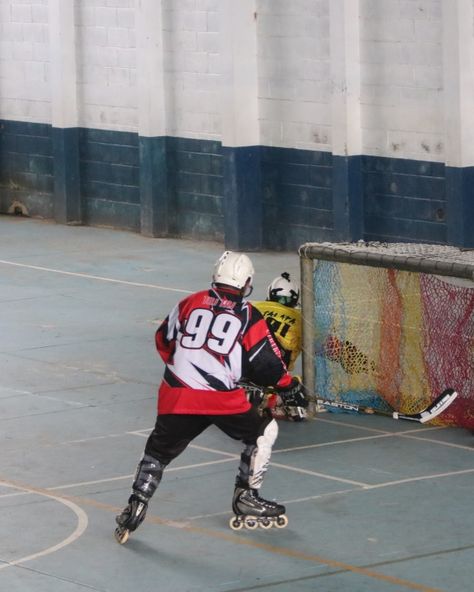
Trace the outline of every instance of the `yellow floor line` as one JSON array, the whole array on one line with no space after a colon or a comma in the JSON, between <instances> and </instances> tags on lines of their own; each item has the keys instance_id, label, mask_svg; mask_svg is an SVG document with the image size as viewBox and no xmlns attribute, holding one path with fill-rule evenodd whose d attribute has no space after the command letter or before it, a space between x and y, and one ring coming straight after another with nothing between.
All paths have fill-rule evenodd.
<instances>
[{"instance_id":1,"label":"yellow floor line","mask_svg":"<svg viewBox=\"0 0 474 592\"><path fill-rule=\"evenodd\" d=\"M189 524L188 522L167 520L153 515L148 514L146 520L150 523L179 529L187 532L199 534L226 541L231 543L263 550L273 554L328 566L340 570L354 573L380 581L422 592L444 592L441 590L400 578L383 574L367 568L359 567L343 562L289 548L276 546L240 536L236 533L218 531ZM56 489L55 497L114 513L120 512L123 508L114 506L88 498L83 497L58 494ZM51 493L48 489L38 488L12 481L2 479L6 484L43 495L50 495Z\"/></svg>"}]
</instances>

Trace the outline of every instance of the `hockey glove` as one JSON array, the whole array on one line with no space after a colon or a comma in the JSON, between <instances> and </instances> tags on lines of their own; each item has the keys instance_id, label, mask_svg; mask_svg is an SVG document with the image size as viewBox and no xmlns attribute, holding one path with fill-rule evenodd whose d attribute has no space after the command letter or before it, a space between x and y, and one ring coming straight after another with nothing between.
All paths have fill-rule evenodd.
<instances>
[{"instance_id":1,"label":"hockey glove","mask_svg":"<svg viewBox=\"0 0 474 592\"><path fill-rule=\"evenodd\" d=\"M305 408L308 406L308 402L305 397L304 388L302 384L298 378L293 377L291 382L288 386L284 387L274 387L275 392L279 395L285 407L301 407Z\"/></svg>"}]
</instances>

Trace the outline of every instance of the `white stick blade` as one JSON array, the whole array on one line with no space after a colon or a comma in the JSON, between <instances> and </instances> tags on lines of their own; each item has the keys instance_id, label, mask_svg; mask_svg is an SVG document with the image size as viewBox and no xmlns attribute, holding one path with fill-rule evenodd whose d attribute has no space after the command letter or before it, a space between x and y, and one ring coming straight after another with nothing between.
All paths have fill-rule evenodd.
<instances>
[{"instance_id":1,"label":"white stick blade","mask_svg":"<svg viewBox=\"0 0 474 592\"><path fill-rule=\"evenodd\" d=\"M440 397L439 401L435 403L432 407L421 413L420 414L420 423L425 423L432 420L439 415L446 409L451 405L458 395L458 393L451 389L447 389Z\"/></svg>"}]
</instances>

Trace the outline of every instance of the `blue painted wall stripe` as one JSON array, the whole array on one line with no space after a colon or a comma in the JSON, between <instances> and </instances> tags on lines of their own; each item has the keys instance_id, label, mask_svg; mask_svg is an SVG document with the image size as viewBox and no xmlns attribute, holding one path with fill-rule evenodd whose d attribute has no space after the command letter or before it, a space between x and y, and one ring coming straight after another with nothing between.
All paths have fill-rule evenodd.
<instances>
[{"instance_id":1,"label":"blue painted wall stripe","mask_svg":"<svg viewBox=\"0 0 474 592\"><path fill-rule=\"evenodd\" d=\"M167 145L166 138L157 137L153 138L141 137L139 141L140 171L139 177L140 211L140 223L142 233L148 236L156 236L167 237L170 231L169 219L170 206L167 153Z\"/></svg>"},{"instance_id":2,"label":"blue painted wall stripe","mask_svg":"<svg viewBox=\"0 0 474 592\"><path fill-rule=\"evenodd\" d=\"M228 249L255 251L262 250L262 217L263 213L261 175L261 147L222 147L223 163L224 226L225 245Z\"/></svg>"},{"instance_id":3,"label":"blue painted wall stripe","mask_svg":"<svg viewBox=\"0 0 474 592\"><path fill-rule=\"evenodd\" d=\"M441 244L446 244L446 187L445 168L443 164L382 157L373 157L363 156L362 167L364 210L364 239L369 240L376 240L392 242L427 242Z\"/></svg>"},{"instance_id":4,"label":"blue painted wall stripe","mask_svg":"<svg viewBox=\"0 0 474 592\"><path fill-rule=\"evenodd\" d=\"M336 241L356 241L362 239L364 235L364 218L363 205L361 157L359 156L345 157L341 156L333 156L333 170L332 183L333 203L334 237Z\"/></svg>"},{"instance_id":5,"label":"blue painted wall stripe","mask_svg":"<svg viewBox=\"0 0 474 592\"><path fill-rule=\"evenodd\" d=\"M55 218L58 222L68 224L81 224L83 220L83 215L80 186L79 153L79 130L75 128L59 129L61 128L52 128L54 171L54 210Z\"/></svg>"},{"instance_id":6,"label":"blue painted wall stripe","mask_svg":"<svg viewBox=\"0 0 474 592\"><path fill-rule=\"evenodd\" d=\"M474 239L474 200L471 196L474 178L474 167L458 169L439 163L371 156L339 157L327 152L261 146L237 148L222 147L219 141L181 138L141 138L135 133L91 129L61 130L42 124L0 120L0 210L5 212L14 200L22 201L33 215L54 216L60 221L83 221L139 231L152 236L173 236L225 241L228 246L249 250L268 249L294 250L305 241L354 240L361 236L367 240L425 242L472 247Z\"/></svg>"},{"instance_id":7,"label":"blue painted wall stripe","mask_svg":"<svg viewBox=\"0 0 474 592\"><path fill-rule=\"evenodd\" d=\"M272 250L296 250L302 242L333 239L332 192L332 154L325 152L317 152L287 148L262 147L263 203L263 247Z\"/></svg>"},{"instance_id":8,"label":"blue painted wall stripe","mask_svg":"<svg viewBox=\"0 0 474 592\"><path fill-rule=\"evenodd\" d=\"M447 216L447 235L446 239L449 244L461 247L474 248L474 167L459 168L453 167L446 167Z\"/></svg>"}]
</instances>

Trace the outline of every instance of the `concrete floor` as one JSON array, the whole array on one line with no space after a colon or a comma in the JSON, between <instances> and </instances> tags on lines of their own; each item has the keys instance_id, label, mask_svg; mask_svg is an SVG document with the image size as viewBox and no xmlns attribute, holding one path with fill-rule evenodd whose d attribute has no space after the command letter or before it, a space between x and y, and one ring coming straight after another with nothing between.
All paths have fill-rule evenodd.
<instances>
[{"instance_id":1,"label":"concrete floor","mask_svg":"<svg viewBox=\"0 0 474 592\"><path fill-rule=\"evenodd\" d=\"M302 424L280 422L280 433L262 494L286 503L290 523L286 529L231 532L228 526L232 491L240 447L212 427L170 466L151 504L147 520L124 547L114 541L114 516L126 502L136 464L155 418L156 390L163 367L153 347L157 324L186 292L206 288L222 244L156 239L105 229L61 226L37 220L0 216L0 506L3 536L0 542L0 590L11 592L61 592L158 590L162 592L316 591L327 592L387 592L404 590L466 592L474 589L474 521L472 507L474 484L474 444L472 434L464 430L398 422L387 418L326 413ZM257 271L254 298L264 298L266 285L283 270L299 276L299 260L294 253L260 253L251 255Z\"/></svg>"}]
</instances>

